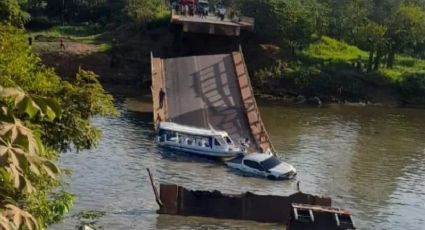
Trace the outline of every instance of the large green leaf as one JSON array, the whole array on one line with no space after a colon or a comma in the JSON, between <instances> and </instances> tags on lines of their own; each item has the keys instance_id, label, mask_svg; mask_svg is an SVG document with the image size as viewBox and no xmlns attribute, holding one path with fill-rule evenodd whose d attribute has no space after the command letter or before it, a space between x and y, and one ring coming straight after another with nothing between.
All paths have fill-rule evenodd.
<instances>
[{"instance_id":1,"label":"large green leaf","mask_svg":"<svg viewBox=\"0 0 425 230\"><path fill-rule=\"evenodd\" d=\"M26 115L30 118L33 118L38 115L42 117L52 121L56 118L61 118L61 110L60 106L56 100L51 99L38 96L34 95L27 94L19 88L5 88L0 86L0 97L9 98L14 98L14 105L16 110L19 115ZM6 113L7 111L1 112Z\"/></svg>"},{"instance_id":2,"label":"large green leaf","mask_svg":"<svg viewBox=\"0 0 425 230\"><path fill-rule=\"evenodd\" d=\"M26 127L19 121L16 121L13 123L0 122L0 136L8 142L10 142L12 146L18 146L22 148L30 154L34 154L43 155L44 150L41 141L33 135L32 131Z\"/></svg>"},{"instance_id":3,"label":"large green leaf","mask_svg":"<svg viewBox=\"0 0 425 230\"><path fill-rule=\"evenodd\" d=\"M26 114L31 118L35 117L40 110L41 110L30 97L26 96L23 97L23 98L16 102L16 108L19 114Z\"/></svg>"},{"instance_id":4,"label":"large green leaf","mask_svg":"<svg viewBox=\"0 0 425 230\"><path fill-rule=\"evenodd\" d=\"M13 187L20 189L24 189L30 194L34 189L29 178L29 173L32 173L38 176L42 171L52 178L56 178L56 175L59 174L59 170L54 163L42 157L41 156L44 150L40 140L32 134L31 130L22 125L18 120L14 123L10 123L0 122L0 167L5 168L9 175L10 180L13 181Z\"/></svg>"},{"instance_id":5,"label":"large green leaf","mask_svg":"<svg viewBox=\"0 0 425 230\"><path fill-rule=\"evenodd\" d=\"M46 115L50 120L54 120L57 116L59 119L62 115L62 111L60 106L57 102L56 100L49 98L45 98L37 96L32 96L32 98L34 101L39 107L44 115Z\"/></svg>"}]
</instances>

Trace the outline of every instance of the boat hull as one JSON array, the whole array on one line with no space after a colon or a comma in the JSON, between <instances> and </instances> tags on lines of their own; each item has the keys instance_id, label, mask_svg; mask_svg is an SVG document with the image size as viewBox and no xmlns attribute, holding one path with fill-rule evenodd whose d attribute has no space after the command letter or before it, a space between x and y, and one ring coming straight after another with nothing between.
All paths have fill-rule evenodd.
<instances>
[{"instance_id":1,"label":"boat hull","mask_svg":"<svg viewBox=\"0 0 425 230\"><path fill-rule=\"evenodd\" d=\"M225 152L209 151L198 149L187 147L186 146L172 145L161 143L159 143L158 146L161 147L173 150L181 151L192 154L203 156L211 157L224 158L233 157L241 153L240 151L236 152Z\"/></svg>"}]
</instances>

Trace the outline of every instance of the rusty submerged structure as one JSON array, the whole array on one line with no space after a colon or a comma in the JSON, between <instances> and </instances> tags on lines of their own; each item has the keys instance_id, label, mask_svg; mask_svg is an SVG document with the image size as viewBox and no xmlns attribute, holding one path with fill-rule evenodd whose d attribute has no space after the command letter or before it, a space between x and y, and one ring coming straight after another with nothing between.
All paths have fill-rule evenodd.
<instances>
[{"instance_id":1,"label":"rusty submerged structure","mask_svg":"<svg viewBox=\"0 0 425 230\"><path fill-rule=\"evenodd\" d=\"M288 196L264 195L260 195L249 192L238 194L226 194L219 191L206 191L190 190L175 184L161 184L158 192L148 169L157 202L160 208L157 213L161 214L191 216L196 216L242 220L248 220L262 222L278 223L283 225L289 230L309 229L328 230L355 229L354 223L350 212L346 210L331 207L332 200L328 197L321 197L300 192L300 191Z\"/></svg>"}]
</instances>

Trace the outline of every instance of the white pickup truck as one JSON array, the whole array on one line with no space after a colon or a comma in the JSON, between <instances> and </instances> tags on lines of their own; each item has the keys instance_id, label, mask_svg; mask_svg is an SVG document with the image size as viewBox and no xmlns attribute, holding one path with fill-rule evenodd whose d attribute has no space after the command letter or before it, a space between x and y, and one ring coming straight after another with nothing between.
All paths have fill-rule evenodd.
<instances>
[{"instance_id":1,"label":"white pickup truck","mask_svg":"<svg viewBox=\"0 0 425 230\"><path fill-rule=\"evenodd\" d=\"M295 168L291 165L287 163L281 161L270 153L253 153L246 155L240 155L228 161L226 161L226 165L232 168L240 170L247 173L275 180L280 179L290 179L296 176L296 172Z\"/></svg>"}]
</instances>

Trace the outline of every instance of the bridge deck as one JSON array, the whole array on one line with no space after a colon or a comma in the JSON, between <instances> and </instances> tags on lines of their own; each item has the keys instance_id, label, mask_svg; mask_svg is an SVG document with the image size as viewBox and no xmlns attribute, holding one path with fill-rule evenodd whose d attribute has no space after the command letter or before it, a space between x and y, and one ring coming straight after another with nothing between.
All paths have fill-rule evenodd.
<instances>
[{"instance_id":1,"label":"bridge deck","mask_svg":"<svg viewBox=\"0 0 425 230\"><path fill-rule=\"evenodd\" d=\"M249 138L254 145L254 151L265 150L271 146L269 139L263 125L257 108L241 53L237 52L231 54L221 54L215 55L182 57L166 59L152 58L152 90L154 105L154 113L155 123L164 120L171 121L186 125L208 128L212 126L216 129L227 131L234 140ZM159 94L160 88L165 89L166 97L163 108L159 110Z\"/></svg>"},{"instance_id":2,"label":"bridge deck","mask_svg":"<svg viewBox=\"0 0 425 230\"><path fill-rule=\"evenodd\" d=\"M171 22L174 23L183 25L183 31L186 32L217 34L232 36L240 36L240 30L247 30L252 31L254 28L255 19L248 17L241 17L237 20L231 20L227 18L221 20L215 16L209 15L205 17L201 17L197 15L189 16L178 14L173 10L172 11Z\"/></svg>"}]
</instances>

